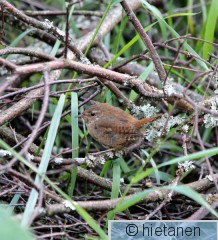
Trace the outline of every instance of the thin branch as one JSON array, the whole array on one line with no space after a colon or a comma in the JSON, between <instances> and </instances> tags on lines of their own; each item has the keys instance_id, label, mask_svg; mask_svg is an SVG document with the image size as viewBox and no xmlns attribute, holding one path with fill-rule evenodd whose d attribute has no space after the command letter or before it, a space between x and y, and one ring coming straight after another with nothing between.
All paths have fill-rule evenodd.
<instances>
[{"instance_id":1,"label":"thin branch","mask_svg":"<svg viewBox=\"0 0 218 240\"><path fill-rule=\"evenodd\" d=\"M142 40L148 49L148 50L150 53L160 79L163 83L167 78L167 76L162 64L161 60L152 43L149 37L145 31L144 30L141 24L131 8L126 0L122 0L124 1L121 1L121 4L126 13L129 20L133 25L140 36Z\"/></svg>"}]
</instances>

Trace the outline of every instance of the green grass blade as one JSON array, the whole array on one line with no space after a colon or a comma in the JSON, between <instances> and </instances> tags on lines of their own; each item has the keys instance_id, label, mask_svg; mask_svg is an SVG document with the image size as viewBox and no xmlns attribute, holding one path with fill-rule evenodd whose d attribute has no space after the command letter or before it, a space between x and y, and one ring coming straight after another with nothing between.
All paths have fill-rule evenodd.
<instances>
[{"instance_id":1,"label":"green grass blade","mask_svg":"<svg viewBox=\"0 0 218 240\"><path fill-rule=\"evenodd\" d=\"M113 179L112 186L111 199L114 199L118 198L120 190L120 181L121 177L120 164L121 159L117 159L113 161ZM109 220L113 220L115 215L113 211L109 211L107 217L107 221Z\"/></svg>"},{"instance_id":2,"label":"green grass blade","mask_svg":"<svg viewBox=\"0 0 218 240\"><path fill-rule=\"evenodd\" d=\"M118 159L113 161L113 179L112 186L111 199L113 199L118 198L120 189L120 181L121 177L120 166L120 159Z\"/></svg>"},{"instance_id":3,"label":"green grass blade","mask_svg":"<svg viewBox=\"0 0 218 240\"><path fill-rule=\"evenodd\" d=\"M215 34L215 30L217 22L218 12L218 1L216 0L212 0L207 18L207 22L206 23L204 39L208 41L209 41L213 42ZM210 53L212 53L212 45L208 43L204 43L203 46L203 57L204 59L208 59Z\"/></svg>"},{"instance_id":4,"label":"green grass blade","mask_svg":"<svg viewBox=\"0 0 218 240\"><path fill-rule=\"evenodd\" d=\"M156 182L159 186L160 184L160 177L159 170L158 172L157 166L154 160L153 159L152 157L150 160L150 162L154 170L155 178L156 178ZM149 157L148 156L150 155L147 153L148 152L142 149L141 151L145 154L145 156Z\"/></svg>"},{"instance_id":5,"label":"green grass blade","mask_svg":"<svg viewBox=\"0 0 218 240\"><path fill-rule=\"evenodd\" d=\"M107 68L111 65L111 64L115 62L117 58L121 56L123 54L132 46L140 39L140 36L138 34L130 40L114 57L107 63L102 67ZM164 18L164 19L168 19L169 18L182 16L195 15L195 14L184 13L181 13L177 14L173 14ZM144 28L145 33L146 32L150 30L154 25L158 23L158 21L155 22ZM178 33L177 35L179 36Z\"/></svg>"},{"instance_id":6,"label":"green grass blade","mask_svg":"<svg viewBox=\"0 0 218 240\"><path fill-rule=\"evenodd\" d=\"M150 73L154 70L154 66L153 62L151 62L140 75L138 79L144 81L146 80Z\"/></svg>"},{"instance_id":7,"label":"green grass blade","mask_svg":"<svg viewBox=\"0 0 218 240\"><path fill-rule=\"evenodd\" d=\"M97 27L90 41L90 42L87 47L84 54L86 56L91 47L98 32L102 24L110 9L113 3L113 0L111 0L107 6L107 7Z\"/></svg>"},{"instance_id":8,"label":"green grass blade","mask_svg":"<svg viewBox=\"0 0 218 240\"><path fill-rule=\"evenodd\" d=\"M157 169L161 168L162 167L172 165L177 163L182 162L189 160L195 160L206 157L210 157L218 154L218 147L210 149L201 151L196 153L190 154L186 156L182 156L157 165ZM137 174L137 175L133 177L131 182L132 184L137 183L141 180L148 176L155 171L156 168L149 168L147 170Z\"/></svg>"},{"instance_id":9,"label":"green grass blade","mask_svg":"<svg viewBox=\"0 0 218 240\"><path fill-rule=\"evenodd\" d=\"M65 95L61 95L57 106L51 122L50 128L48 134L48 136L43 153L41 161L38 169L39 173L43 174L46 172L51 154L51 153L55 139L60 121L65 99ZM26 206L23 217L21 223L22 226L27 226L30 219L31 219L38 197L38 192L34 189L32 189L28 200ZM42 179L38 174L35 179L35 183L38 188L40 189L42 185Z\"/></svg>"},{"instance_id":10,"label":"green grass blade","mask_svg":"<svg viewBox=\"0 0 218 240\"><path fill-rule=\"evenodd\" d=\"M171 160L166 162L159 165L158 166L159 168L165 166L170 165L181 162L189 160L195 160L206 157L210 157L218 154L218 147L214 148L213 148L197 152L197 153L190 154L186 156L182 156Z\"/></svg>"},{"instance_id":11,"label":"green grass blade","mask_svg":"<svg viewBox=\"0 0 218 240\"><path fill-rule=\"evenodd\" d=\"M36 239L33 235L29 230L25 228L20 226L19 221L12 216L11 216L10 212L5 209L2 207L0 207L0 239L5 240L14 240L12 239L21 240L31 240Z\"/></svg>"},{"instance_id":12,"label":"green grass blade","mask_svg":"<svg viewBox=\"0 0 218 240\"><path fill-rule=\"evenodd\" d=\"M75 149L79 147L79 134L78 117L78 97L77 93L73 92L71 94L71 118L72 136L72 149ZM77 173L77 167L74 167L71 172L70 182L68 186L68 194L71 198L73 195L73 193L76 181ZM77 158L79 153L79 151L77 150L73 150L72 155L72 159Z\"/></svg>"},{"instance_id":13,"label":"green grass blade","mask_svg":"<svg viewBox=\"0 0 218 240\"><path fill-rule=\"evenodd\" d=\"M13 211L15 207L15 206L18 202L21 196L21 193L16 193L13 197L9 205L10 205L11 212L12 211ZM19 188L18 191L22 191L22 188Z\"/></svg>"},{"instance_id":14,"label":"green grass blade","mask_svg":"<svg viewBox=\"0 0 218 240\"><path fill-rule=\"evenodd\" d=\"M172 190L180 193L192 199L198 203L202 206L208 209L214 216L218 217L218 213L201 197L201 195L189 187L183 186L167 186L169 187L155 188L146 190L142 192L138 193L134 195L130 198L124 201L120 201L120 202L114 210L115 213L121 212L132 206L136 204L140 201L144 199L146 197L151 193L155 191L162 190Z\"/></svg>"},{"instance_id":15,"label":"green grass blade","mask_svg":"<svg viewBox=\"0 0 218 240\"><path fill-rule=\"evenodd\" d=\"M170 31L174 37L180 37L180 36L173 28L169 26L161 15L162 14L158 13L160 11L157 11L156 7L153 6L149 4L146 0L142 0L142 1L146 8L150 10L159 21L163 22ZM184 40L183 46L190 52L195 55L199 57L200 57L188 43ZM199 64L200 66L206 70L210 70L209 69L206 64L199 59L196 59L196 60ZM187 16L189 15L191 14L187 14Z\"/></svg>"},{"instance_id":16,"label":"green grass blade","mask_svg":"<svg viewBox=\"0 0 218 240\"><path fill-rule=\"evenodd\" d=\"M0 138L0 146L4 149L10 151L13 156L15 157L25 165L30 168L30 169L36 173L46 182L58 193L65 199L69 201L75 208L76 210L87 223L99 234L100 238L101 239L106 240L107 238L106 234L104 232L90 215L83 209L74 202L72 200L69 196L65 193L54 183L48 178L44 175L40 173L38 169L14 150L7 144L3 141Z\"/></svg>"},{"instance_id":17,"label":"green grass blade","mask_svg":"<svg viewBox=\"0 0 218 240\"><path fill-rule=\"evenodd\" d=\"M32 28L30 29L29 29L19 35L10 45L12 47L16 47L20 41L21 40L32 31L36 30Z\"/></svg>"}]
</instances>

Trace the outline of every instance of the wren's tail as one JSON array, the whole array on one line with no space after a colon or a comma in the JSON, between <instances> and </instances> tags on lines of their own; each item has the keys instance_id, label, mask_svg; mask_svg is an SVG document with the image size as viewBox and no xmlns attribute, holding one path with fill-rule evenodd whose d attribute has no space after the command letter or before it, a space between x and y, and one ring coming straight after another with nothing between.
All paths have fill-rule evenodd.
<instances>
[{"instance_id":1,"label":"wren's tail","mask_svg":"<svg viewBox=\"0 0 218 240\"><path fill-rule=\"evenodd\" d=\"M155 120L158 118L159 118L163 115L162 114L158 114L154 116L149 118L145 118L138 120L137 121L135 124L136 127L139 128L140 128L146 124Z\"/></svg>"}]
</instances>

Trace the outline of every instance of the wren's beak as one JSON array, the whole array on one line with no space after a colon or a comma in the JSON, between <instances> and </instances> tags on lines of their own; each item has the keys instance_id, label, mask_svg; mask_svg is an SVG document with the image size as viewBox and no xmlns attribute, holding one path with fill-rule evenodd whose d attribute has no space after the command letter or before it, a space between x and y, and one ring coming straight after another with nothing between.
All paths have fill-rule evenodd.
<instances>
[{"instance_id":1,"label":"wren's beak","mask_svg":"<svg viewBox=\"0 0 218 240\"><path fill-rule=\"evenodd\" d=\"M73 117L75 118L80 118L84 115L81 114L79 115Z\"/></svg>"}]
</instances>

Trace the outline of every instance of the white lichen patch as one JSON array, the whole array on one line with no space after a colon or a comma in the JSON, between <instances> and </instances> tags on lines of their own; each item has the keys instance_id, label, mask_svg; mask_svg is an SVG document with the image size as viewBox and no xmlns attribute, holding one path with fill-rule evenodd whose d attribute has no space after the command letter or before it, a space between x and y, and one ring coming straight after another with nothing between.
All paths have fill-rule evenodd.
<instances>
[{"instance_id":1,"label":"white lichen patch","mask_svg":"<svg viewBox=\"0 0 218 240\"><path fill-rule=\"evenodd\" d=\"M130 79L125 79L123 83L123 86L127 86L126 87L130 86Z\"/></svg>"},{"instance_id":2,"label":"white lichen patch","mask_svg":"<svg viewBox=\"0 0 218 240\"><path fill-rule=\"evenodd\" d=\"M159 111L156 107L152 106L149 104L142 106L134 106L134 108L132 110L133 115L138 117L139 118L151 117L152 116L158 113Z\"/></svg>"},{"instance_id":3,"label":"white lichen patch","mask_svg":"<svg viewBox=\"0 0 218 240\"><path fill-rule=\"evenodd\" d=\"M122 150L121 151L117 151L115 154L116 157L122 157L124 153Z\"/></svg>"},{"instance_id":4,"label":"white lichen patch","mask_svg":"<svg viewBox=\"0 0 218 240\"><path fill-rule=\"evenodd\" d=\"M54 22L49 21L51 20L45 19L43 23L46 29L48 30L52 28L53 26L54 28L53 23Z\"/></svg>"},{"instance_id":5,"label":"white lichen patch","mask_svg":"<svg viewBox=\"0 0 218 240\"><path fill-rule=\"evenodd\" d=\"M137 79L137 76L129 76L131 77L127 76L124 81L123 84L125 86L130 87L134 85L133 82L133 80Z\"/></svg>"},{"instance_id":6,"label":"white lichen patch","mask_svg":"<svg viewBox=\"0 0 218 240\"><path fill-rule=\"evenodd\" d=\"M212 182L213 182L213 177L211 175L207 175L206 174L205 179L207 179Z\"/></svg>"},{"instance_id":7,"label":"white lichen patch","mask_svg":"<svg viewBox=\"0 0 218 240\"><path fill-rule=\"evenodd\" d=\"M113 152L112 151L108 151L106 154L108 157L112 159L114 156Z\"/></svg>"},{"instance_id":8,"label":"white lichen patch","mask_svg":"<svg viewBox=\"0 0 218 240\"><path fill-rule=\"evenodd\" d=\"M170 116L170 117L167 123L166 128L166 132L168 133L172 127L173 128L175 126L177 126L181 124L184 120L184 118L179 116L175 116L174 118L174 116ZM160 124L164 123L164 119L163 122Z\"/></svg>"},{"instance_id":9,"label":"white lichen patch","mask_svg":"<svg viewBox=\"0 0 218 240\"><path fill-rule=\"evenodd\" d=\"M168 193L168 201L171 201L172 200L173 192L169 192L171 193Z\"/></svg>"},{"instance_id":10,"label":"white lichen patch","mask_svg":"<svg viewBox=\"0 0 218 240\"><path fill-rule=\"evenodd\" d=\"M156 139L160 137L161 132L159 131L158 131L152 127L153 128L149 129L146 130L144 135L146 140L150 142L152 142Z\"/></svg>"},{"instance_id":11,"label":"white lichen patch","mask_svg":"<svg viewBox=\"0 0 218 240\"><path fill-rule=\"evenodd\" d=\"M54 161L57 165L58 163L58 165L63 163L63 158L55 158Z\"/></svg>"},{"instance_id":12,"label":"white lichen patch","mask_svg":"<svg viewBox=\"0 0 218 240\"><path fill-rule=\"evenodd\" d=\"M105 162L106 161L104 156L102 155L100 155L99 158L99 163L103 165Z\"/></svg>"},{"instance_id":13,"label":"white lichen patch","mask_svg":"<svg viewBox=\"0 0 218 240\"><path fill-rule=\"evenodd\" d=\"M87 58L83 55L80 56L80 60L83 64L90 65L91 65L91 63L88 58Z\"/></svg>"},{"instance_id":14,"label":"white lichen patch","mask_svg":"<svg viewBox=\"0 0 218 240\"><path fill-rule=\"evenodd\" d=\"M65 32L64 32L61 30L57 28L56 30L59 35L63 37L65 37Z\"/></svg>"},{"instance_id":15,"label":"white lichen patch","mask_svg":"<svg viewBox=\"0 0 218 240\"><path fill-rule=\"evenodd\" d=\"M214 116L210 114L205 114L204 119L204 121L203 119L206 128L213 127L214 127L218 126L218 117L216 116ZM218 99L216 98L211 101L211 105L210 109L213 111L217 112L218 114Z\"/></svg>"},{"instance_id":16,"label":"white lichen patch","mask_svg":"<svg viewBox=\"0 0 218 240\"><path fill-rule=\"evenodd\" d=\"M87 161L85 161L88 167L92 168L96 165L94 163L96 162L91 161L87 158L84 159Z\"/></svg>"},{"instance_id":17,"label":"white lichen patch","mask_svg":"<svg viewBox=\"0 0 218 240\"><path fill-rule=\"evenodd\" d=\"M93 168L95 166L96 158L94 155L90 154L85 158L85 161L88 167L89 166L91 168Z\"/></svg>"},{"instance_id":18,"label":"white lichen patch","mask_svg":"<svg viewBox=\"0 0 218 240\"><path fill-rule=\"evenodd\" d=\"M45 208L41 208L38 210L40 214L46 214L46 209Z\"/></svg>"},{"instance_id":19,"label":"white lichen patch","mask_svg":"<svg viewBox=\"0 0 218 240\"><path fill-rule=\"evenodd\" d=\"M170 79L168 80L167 80L164 86L164 92L167 96L171 96L176 93L176 89L174 88L172 83Z\"/></svg>"},{"instance_id":20,"label":"white lichen patch","mask_svg":"<svg viewBox=\"0 0 218 240\"><path fill-rule=\"evenodd\" d=\"M34 159L34 155L33 155L29 153L27 153L27 157L26 155L28 161L33 161Z\"/></svg>"},{"instance_id":21,"label":"white lichen patch","mask_svg":"<svg viewBox=\"0 0 218 240\"><path fill-rule=\"evenodd\" d=\"M181 130L186 133L189 131L189 125L185 124L186 125L182 126Z\"/></svg>"},{"instance_id":22,"label":"white lichen patch","mask_svg":"<svg viewBox=\"0 0 218 240\"><path fill-rule=\"evenodd\" d=\"M4 150L0 150L0 157L11 157L12 155L10 151Z\"/></svg>"},{"instance_id":23,"label":"white lichen patch","mask_svg":"<svg viewBox=\"0 0 218 240\"><path fill-rule=\"evenodd\" d=\"M215 98L211 101L211 110L216 111L218 110L218 98L217 97Z\"/></svg>"},{"instance_id":24,"label":"white lichen patch","mask_svg":"<svg viewBox=\"0 0 218 240\"><path fill-rule=\"evenodd\" d=\"M67 200L65 200L64 199L63 204L66 208L70 208L73 212L75 209L75 208L71 202ZM75 201L74 204L76 204Z\"/></svg>"},{"instance_id":25,"label":"white lichen patch","mask_svg":"<svg viewBox=\"0 0 218 240\"><path fill-rule=\"evenodd\" d=\"M206 114L204 117L204 123L206 128L213 127L214 127L218 126L218 117L215 117L209 114Z\"/></svg>"},{"instance_id":26,"label":"white lichen patch","mask_svg":"<svg viewBox=\"0 0 218 240\"><path fill-rule=\"evenodd\" d=\"M90 154L88 156L89 160L93 161L97 159L96 158L94 155Z\"/></svg>"},{"instance_id":27,"label":"white lichen patch","mask_svg":"<svg viewBox=\"0 0 218 240\"><path fill-rule=\"evenodd\" d=\"M189 172L188 171L195 168L194 164L193 166L193 161L184 161L186 162L178 163L178 168L181 169L181 168L184 169L185 172Z\"/></svg>"},{"instance_id":28,"label":"white lichen patch","mask_svg":"<svg viewBox=\"0 0 218 240\"><path fill-rule=\"evenodd\" d=\"M150 142L152 142L159 137L160 137L164 129L164 134L167 134L170 130L172 128L179 125L184 121L184 117L175 116L170 116L169 120L167 114L163 114L161 118L158 119L153 122L151 127L150 128L146 130L144 135L146 139ZM167 126L166 124L167 121Z\"/></svg>"}]
</instances>

